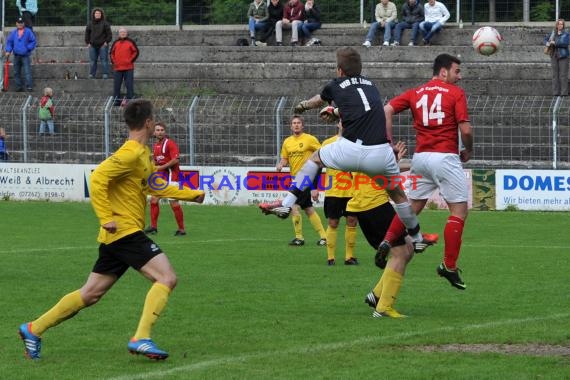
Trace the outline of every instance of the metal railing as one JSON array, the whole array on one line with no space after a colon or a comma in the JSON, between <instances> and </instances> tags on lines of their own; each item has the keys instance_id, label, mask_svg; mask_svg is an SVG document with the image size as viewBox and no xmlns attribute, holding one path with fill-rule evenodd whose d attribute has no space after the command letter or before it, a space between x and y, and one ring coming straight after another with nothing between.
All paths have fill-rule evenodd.
<instances>
[{"instance_id":1,"label":"metal railing","mask_svg":"<svg viewBox=\"0 0 570 380\"><path fill-rule=\"evenodd\" d=\"M166 124L168 134L179 144L182 164L204 166L274 166L278 159L283 139L290 134L289 123L292 107L302 99L290 97L276 96L271 97L218 95L212 96L174 97L150 99L155 106L155 119ZM529 96L525 97L512 97L470 96L468 103L475 136L474 157L467 167L486 168L570 168L570 102L565 98ZM38 105L40 99L31 96L11 97L0 97L0 122L7 134L6 143L11 162L74 163L97 164L123 144L127 135L121 107L112 106L113 98L65 96L55 98L55 136L39 135ZM404 112L394 119L395 138L406 141L411 153L415 147L415 136L410 112ZM335 126L322 123L316 110L304 113L306 132L314 135L321 141L335 133Z\"/></svg>"}]
</instances>

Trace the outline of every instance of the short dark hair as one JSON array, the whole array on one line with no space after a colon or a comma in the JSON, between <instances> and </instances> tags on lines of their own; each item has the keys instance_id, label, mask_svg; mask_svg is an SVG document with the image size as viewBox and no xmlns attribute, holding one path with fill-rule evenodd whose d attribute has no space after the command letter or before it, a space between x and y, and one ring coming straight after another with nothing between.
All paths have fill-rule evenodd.
<instances>
[{"instance_id":1,"label":"short dark hair","mask_svg":"<svg viewBox=\"0 0 570 380\"><path fill-rule=\"evenodd\" d=\"M343 71L346 76L351 77L357 76L361 74L362 68L362 63L360 54L354 48L350 47L343 47L338 49L336 53L337 59L337 67Z\"/></svg>"},{"instance_id":2,"label":"short dark hair","mask_svg":"<svg viewBox=\"0 0 570 380\"><path fill-rule=\"evenodd\" d=\"M124 114L125 121L130 130L139 130L143 128L146 120L153 117L153 107L151 102L147 100L141 99L130 101L125 109Z\"/></svg>"},{"instance_id":3,"label":"short dark hair","mask_svg":"<svg viewBox=\"0 0 570 380\"><path fill-rule=\"evenodd\" d=\"M433 68L433 74L434 76L438 76L441 69L444 68L448 70L450 69L453 63L460 65L461 61L456 57L449 54L444 53L437 56L434 61Z\"/></svg>"},{"instance_id":4,"label":"short dark hair","mask_svg":"<svg viewBox=\"0 0 570 380\"><path fill-rule=\"evenodd\" d=\"M156 126L160 126L165 129L166 129L166 127L165 123L158 121L160 122L155 122L155 128Z\"/></svg>"},{"instance_id":5,"label":"short dark hair","mask_svg":"<svg viewBox=\"0 0 570 380\"><path fill-rule=\"evenodd\" d=\"M290 121L290 125L294 119L299 119L304 126L304 119L301 115L297 114L295 114L291 116Z\"/></svg>"}]
</instances>

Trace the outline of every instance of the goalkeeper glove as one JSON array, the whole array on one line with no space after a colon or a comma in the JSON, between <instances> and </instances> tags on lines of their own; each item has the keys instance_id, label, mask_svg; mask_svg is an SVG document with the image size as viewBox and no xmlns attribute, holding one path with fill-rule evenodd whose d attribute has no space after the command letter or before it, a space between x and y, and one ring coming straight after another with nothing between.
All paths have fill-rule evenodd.
<instances>
[{"instance_id":1,"label":"goalkeeper glove","mask_svg":"<svg viewBox=\"0 0 570 380\"><path fill-rule=\"evenodd\" d=\"M294 108L294 112L298 114L300 114L304 112L309 109L306 99L297 104Z\"/></svg>"},{"instance_id":2,"label":"goalkeeper glove","mask_svg":"<svg viewBox=\"0 0 570 380\"><path fill-rule=\"evenodd\" d=\"M321 119L326 122L331 123L337 122L338 121L340 117L338 108L334 107L330 105L325 107L321 110L319 114Z\"/></svg>"}]
</instances>

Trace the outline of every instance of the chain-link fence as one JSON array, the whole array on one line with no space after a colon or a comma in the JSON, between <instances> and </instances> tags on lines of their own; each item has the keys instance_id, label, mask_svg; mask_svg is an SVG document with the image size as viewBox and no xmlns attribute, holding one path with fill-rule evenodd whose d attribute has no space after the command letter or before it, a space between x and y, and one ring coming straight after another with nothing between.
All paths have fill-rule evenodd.
<instances>
[{"instance_id":1,"label":"chain-link fence","mask_svg":"<svg viewBox=\"0 0 570 380\"><path fill-rule=\"evenodd\" d=\"M152 99L155 109L155 119L166 124L168 133L179 145L182 164L202 166L274 166L278 159L282 142L290 133L289 122L293 106L303 99L290 97L227 96L163 97ZM468 101L475 137L474 155L468 166L474 168L570 168L570 102L565 98L543 97L511 97L471 96ZM40 99L30 96L2 96L0 100L0 121L8 136L6 142L11 162L73 163L97 164L123 144L127 135L122 113L124 108L113 106L113 98L80 98L73 96L55 98L55 135L39 135L38 106ZM318 117L318 113L315 109L304 114L306 132L314 135L321 141L336 133L335 125L323 123ZM394 119L395 138L406 141L411 153L416 147L410 112L403 112Z\"/></svg>"}]
</instances>

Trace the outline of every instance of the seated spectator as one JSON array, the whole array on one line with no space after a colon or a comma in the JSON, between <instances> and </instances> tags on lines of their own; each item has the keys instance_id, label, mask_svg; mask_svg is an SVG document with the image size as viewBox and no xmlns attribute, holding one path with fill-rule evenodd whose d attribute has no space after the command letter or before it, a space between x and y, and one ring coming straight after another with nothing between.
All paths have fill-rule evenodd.
<instances>
[{"instance_id":1,"label":"seated spectator","mask_svg":"<svg viewBox=\"0 0 570 380\"><path fill-rule=\"evenodd\" d=\"M411 46L415 46L420 23L424 20L424 9L422 5L415 0L407 0L402 7L402 21L397 24L395 28L393 46L398 46L400 45L402 33L404 29L412 29L412 33L410 41L408 45Z\"/></svg>"},{"instance_id":2,"label":"seated spectator","mask_svg":"<svg viewBox=\"0 0 570 380\"><path fill-rule=\"evenodd\" d=\"M272 35L275 30L275 24L283 18L284 7L280 2L280 0L270 0L270 1L267 7L268 14L267 29L258 41L256 41L256 46L267 46L267 41Z\"/></svg>"},{"instance_id":3,"label":"seated spectator","mask_svg":"<svg viewBox=\"0 0 570 380\"><path fill-rule=\"evenodd\" d=\"M445 23L449 18L450 14L448 10L444 4L435 0L429 0L424 6L424 11L425 21L421 22L419 26L422 32L423 36L423 41L424 45L431 45L431 39L435 33L439 32L443 27Z\"/></svg>"},{"instance_id":4,"label":"seated spectator","mask_svg":"<svg viewBox=\"0 0 570 380\"><path fill-rule=\"evenodd\" d=\"M256 46L256 31L265 31L269 27L268 18L269 17L268 13L267 6L264 0L254 0L250 5L248 10L247 15L249 19L249 29L251 40L251 46Z\"/></svg>"},{"instance_id":5,"label":"seated spectator","mask_svg":"<svg viewBox=\"0 0 570 380\"><path fill-rule=\"evenodd\" d=\"M316 30L321 28L321 24L320 9L317 4L314 3L314 0L307 0L305 4L305 21L299 25L298 30L300 38L305 40L306 42L305 46L310 46L320 41L312 37L312 32Z\"/></svg>"},{"instance_id":6,"label":"seated spectator","mask_svg":"<svg viewBox=\"0 0 570 380\"><path fill-rule=\"evenodd\" d=\"M393 29L397 22L397 9L394 3L388 0L380 0L375 9L375 17L376 21L371 24L363 46L368 47L372 46L372 42L378 29L383 29L384 31L383 45L388 46L390 42L392 29Z\"/></svg>"},{"instance_id":7,"label":"seated spectator","mask_svg":"<svg viewBox=\"0 0 570 380\"><path fill-rule=\"evenodd\" d=\"M282 19L277 22L275 26L276 34L276 44L281 47L282 43L282 29L292 29L291 45L294 46L298 45L298 31L299 25L303 23L305 17L303 4L298 0L289 0L289 2L285 5Z\"/></svg>"}]
</instances>

